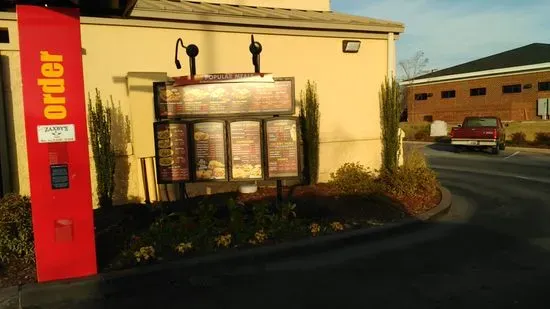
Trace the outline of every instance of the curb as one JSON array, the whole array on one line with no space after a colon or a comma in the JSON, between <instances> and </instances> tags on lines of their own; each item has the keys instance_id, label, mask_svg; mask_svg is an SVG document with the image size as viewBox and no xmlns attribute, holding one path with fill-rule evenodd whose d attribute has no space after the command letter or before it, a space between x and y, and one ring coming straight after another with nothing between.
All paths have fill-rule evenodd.
<instances>
[{"instance_id":1,"label":"curb","mask_svg":"<svg viewBox=\"0 0 550 309\"><path fill-rule=\"evenodd\" d=\"M513 151L521 151L534 153L545 154L550 154L550 149L540 148L536 148L518 147L513 147L507 146L506 149Z\"/></svg>"},{"instance_id":2,"label":"curb","mask_svg":"<svg viewBox=\"0 0 550 309\"><path fill-rule=\"evenodd\" d=\"M520 151L532 153L549 154L550 154L550 149L542 148L520 147L506 146L506 149L512 151ZM451 146L451 144L445 143L430 142L416 141L403 141L404 144L421 145L444 145Z\"/></svg>"},{"instance_id":3,"label":"curb","mask_svg":"<svg viewBox=\"0 0 550 309\"><path fill-rule=\"evenodd\" d=\"M415 229L447 213L451 207L452 195L448 189L440 187L442 197L438 206L420 215L397 222L386 224L382 226L355 230L318 237L312 237L296 241L263 247L240 250L229 250L225 252L148 266L112 272L79 279L72 279L40 284L36 283L29 284L18 287L11 287L0 289L0 309L12 309L43 307L61 302L65 303L92 300L101 300L126 291L130 292L138 287L143 288L149 285L153 286L157 279L165 282L171 278L189 276L191 272L235 267L298 255L312 255L319 252L366 241L378 240ZM143 275L148 275L147 280L136 280Z\"/></svg>"}]
</instances>

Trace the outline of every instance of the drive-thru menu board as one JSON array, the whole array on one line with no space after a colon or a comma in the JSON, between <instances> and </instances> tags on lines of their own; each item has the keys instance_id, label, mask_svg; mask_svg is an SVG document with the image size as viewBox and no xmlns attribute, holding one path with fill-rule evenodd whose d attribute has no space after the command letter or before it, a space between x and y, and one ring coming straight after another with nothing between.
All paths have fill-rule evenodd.
<instances>
[{"instance_id":1,"label":"drive-thru menu board","mask_svg":"<svg viewBox=\"0 0 550 309\"><path fill-rule=\"evenodd\" d=\"M294 87L292 78L276 78L274 82L230 82L195 84L175 87L173 81L154 83L154 92L157 117L162 118L201 117L237 115L263 115L272 114L281 115L294 113Z\"/></svg>"},{"instance_id":2,"label":"drive-thru menu board","mask_svg":"<svg viewBox=\"0 0 550 309\"><path fill-rule=\"evenodd\" d=\"M234 181L298 179L300 175L299 149L297 120L294 116L294 78L273 78L270 74L240 73L174 77L166 81L153 83L155 111L157 121L154 125L156 160L158 183L173 183L193 181Z\"/></svg>"},{"instance_id":3,"label":"drive-thru menu board","mask_svg":"<svg viewBox=\"0 0 550 309\"><path fill-rule=\"evenodd\" d=\"M155 123L154 130L156 147L157 173L158 183L170 183L190 180L188 152L188 129L186 123L168 122Z\"/></svg>"},{"instance_id":4,"label":"drive-thru menu board","mask_svg":"<svg viewBox=\"0 0 550 309\"><path fill-rule=\"evenodd\" d=\"M222 121L206 121L204 122L197 122L193 124L194 152L195 171L196 179L200 181L205 180L223 180L227 179L226 174L226 151L225 128L225 123Z\"/></svg>"},{"instance_id":5,"label":"drive-thru menu board","mask_svg":"<svg viewBox=\"0 0 550 309\"><path fill-rule=\"evenodd\" d=\"M251 120L249 121L238 121L230 122L229 126L231 150L231 172L232 179L263 179L262 164L262 146L261 121Z\"/></svg>"},{"instance_id":6,"label":"drive-thru menu board","mask_svg":"<svg viewBox=\"0 0 550 309\"><path fill-rule=\"evenodd\" d=\"M295 119L287 119L278 118L265 121L265 126L267 142L267 150L268 178L274 179L277 178L294 178L299 176L298 153L297 128L297 123Z\"/></svg>"}]
</instances>

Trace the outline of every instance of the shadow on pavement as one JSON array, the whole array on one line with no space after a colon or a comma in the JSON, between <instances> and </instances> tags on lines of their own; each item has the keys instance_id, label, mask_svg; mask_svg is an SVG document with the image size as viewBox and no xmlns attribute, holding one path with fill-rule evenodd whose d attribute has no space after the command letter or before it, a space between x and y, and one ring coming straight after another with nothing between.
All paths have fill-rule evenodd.
<instances>
[{"instance_id":1,"label":"shadow on pavement","mask_svg":"<svg viewBox=\"0 0 550 309\"><path fill-rule=\"evenodd\" d=\"M52 301L33 308L183 308L406 308L477 308L481 305L490 308L537 308L549 301L548 284L550 277L550 226L546 222L550 214L548 193L544 193L545 184L531 184L525 187L521 179L503 186L489 176L464 179L461 173L448 173L441 176L442 183L455 195L452 213L442 221L423 223L387 238L344 244L323 252L313 251L261 261L248 260L238 264L199 265L189 268L175 266L148 273L136 274L114 278L107 276L80 286L67 286L42 292ZM32 295L27 295L23 304L32 305Z\"/></svg>"},{"instance_id":2,"label":"shadow on pavement","mask_svg":"<svg viewBox=\"0 0 550 309\"><path fill-rule=\"evenodd\" d=\"M492 154L489 149L478 148L468 147L463 147L461 148L460 149L460 153L476 154L492 156L496 156ZM432 150L443 152L446 152L457 153L457 151L455 147L451 145L447 144L429 144L431 145L426 145L426 147Z\"/></svg>"},{"instance_id":3,"label":"shadow on pavement","mask_svg":"<svg viewBox=\"0 0 550 309\"><path fill-rule=\"evenodd\" d=\"M333 306L337 308L367 307L382 308L398 308L426 306L430 308L463 308L483 304L501 308L514 307L534 308L543 301L550 300L550 295L547 291L547 283L550 278L549 253L523 240L470 224L442 223L429 223L418 233L428 234L418 236L413 233L390 239L394 248L373 252L372 246L383 246L383 242L350 246L311 256L288 257L282 261L293 261L295 266L275 271L268 271L269 266L280 261L223 267L198 266L192 269L174 268L147 274L102 280L88 286L90 296L82 295L75 300L58 301L32 308L149 308L161 305L162 308L327 308ZM310 264L325 259L341 259L332 262L332 266L311 268ZM440 238L431 234L442 230L449 231L445 238ZM64 294L70 294L79 287L64 290ZM345 255L350 253L356 255L353 259Z\"/></svg>"}]
</instances>

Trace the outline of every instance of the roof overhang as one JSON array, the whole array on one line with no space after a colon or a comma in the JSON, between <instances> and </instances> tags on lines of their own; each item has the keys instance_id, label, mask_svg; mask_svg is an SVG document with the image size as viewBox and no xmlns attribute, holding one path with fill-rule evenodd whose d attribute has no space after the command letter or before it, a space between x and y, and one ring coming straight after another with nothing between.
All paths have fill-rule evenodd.
<instances>
[{"instance_id":1,"label":"roof overhang","mask_svg":"<svg viewBox=\"0 0 550 309\"><path fill-rule=\"evenodd\" d=\"M419 79L415 79L402 82L400 84L404 86L418 85L447 82L480 78L494 77L497 76L514 75L526 73L531 73L550 70L550 62L538 64L497 69L481 71L450 75Z\"/></svg>"},{"instance_id":2,"label":"roof overhang","mask_svg":"<svg viewBox=\"0 0 550 309\"><path fill-rule=\"evenodd\" d=\"M398 35L404 32L404 25L400 23L364 17L331 12L285 9L255 7L191 2L186 1L132 0L125 13L125 17L147 19L166 20L193 23L218 24L236 26L264 27L286 29L343 32L374 33L393 33Z\"/></svg>"}]
</instances>

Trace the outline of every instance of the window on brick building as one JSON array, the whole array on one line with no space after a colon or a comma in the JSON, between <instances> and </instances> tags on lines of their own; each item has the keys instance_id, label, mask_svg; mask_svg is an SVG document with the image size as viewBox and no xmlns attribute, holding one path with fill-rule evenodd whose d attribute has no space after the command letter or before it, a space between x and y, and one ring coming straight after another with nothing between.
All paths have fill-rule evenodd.
<instances>
[{"instance_id":1,"label":"window on brick building","mask_svg":"<svg viewBox=\"0 0 550 309\"><path fill-rule=\"evenodd\" d=\"M441 98L445 99L450 98L455 98L456 96L456 91L454 90L450 90L446 91L442 91L441 94Z\"/></svg>"},{"instance_id":2,"label":"window on brick building","mask_svg":"<svg viewBox=\"0 0 550 309\"><path fill-rule=\"evenodd\" d=\"M503 93L520 93L522 90L521 84L516 84L512 85L506 85L502 87L502 89Z\"/></svg>"},{"instance_id":3,"label":"window on brick building","mask_svg":"<svg viewBox=\"0 0 550 309\"><path fill-rule=\"evenodd\" d=\"M420 100L427 100L428 96L428 94L426 93L418 93L416 94L415 95L415 100L419 101Z\"/></svg>"},{"instance_id":4,"label":"window on brick building","mask_svg":"<svg viewBox=\"0 0 550 309\"><path fill-rule=\"evenodd\" d=\"M486 94L486 88L474 88L470 89L470 96L485 96Z\"/></svg>"},{"instance_id":5,"label":"window on brick building","mask_svg":"<svg viewBox=\"0 0 550 309\"><path fill-rule=\"evenodd\" d=\"M539 82L538 85L538 91L550 91L550 81L546 82Z\"/></svg>"}]
</instances>

